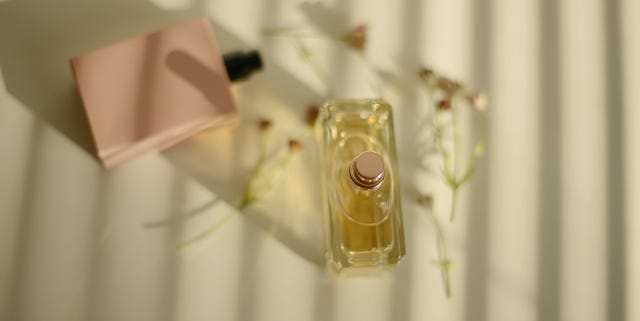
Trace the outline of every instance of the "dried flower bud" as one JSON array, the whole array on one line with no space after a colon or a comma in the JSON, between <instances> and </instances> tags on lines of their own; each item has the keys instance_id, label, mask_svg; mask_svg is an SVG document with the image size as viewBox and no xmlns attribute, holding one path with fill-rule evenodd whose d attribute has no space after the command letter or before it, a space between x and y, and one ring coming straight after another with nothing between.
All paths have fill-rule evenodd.
<instances>
[{"instance_id":1,"label":"dried flower bud","mask_svg":"<svg viewBox=\"0 0 640 321\"><path fill-rule=\"evenodd\" d=\"M444 100L440 100L437 105L438 110L447 110L451 109L451 104L450 100L446 99L442 99Z\"/></svg>"},{"instance_id":2,"label":"dried flower bud","mask_svg":"<svg viewBox=\"0 0 640 321\"><path fill-rule=\"evenodd\" d=\"M354 49L358 51L363 51L365 47L367 38L368 26L365 24L360 24L355 27L348 32L342 37L342 41L343 41L349 46Z\"/></svg>"},{"instance_id":3,"label":"dried flower bud","mask_svg":"<svg viewBox=\"0 0 640 321\"><path fill-rule=\"evenodd\" d=\"M437 81L437 86L443 91L450 97L457 93L457 92L463 88L461 84L457 82L444 77L440 77Z\"/></svg>"},{"instance_id":4,"label":"dried flower bud","mask_svg":"<svg viewBox=\"0 0 640 321\"><path fill-rule=\"evenodd\" d=\"M424 68L422 68L419 70L418 75L422 80L428 80L435 76L435 73L431 69L422 67Z\"/></svg>"},{"instance_id":5,"label":"dried flower bud","mask_svg":"<svg viewBox=\"0 0 640 321\"><path fill-rule=\"evenodd\" d=\"M273 123L269 120L267 119L263 119L258 122L258 124L259 130L262 132L266 131L271 128L272 124Z\"/></svg>"},{"instance_id":6,"label":"dried flower bud","mask_svg":"<svg viewBox=\"0 0 640 321\"><path fill-rule=\"evenodd\" d=\"M432 195L428 194L422 194L424 195L420 195L417 200L418 204L419 204L429 209L433 207L433 199Z\"/></svg>"},{"instance_id":7,"label":"dried flower bud","mask_svg":"<svg viewBox=\"0 0 640 321\"><path fill-rule=\"evenodd\" d=\"M446 92L449 92L453 90L454 86L454 82L448 79L449 78L440 77L437 82L437 86L442 90Z\"/></svg>"},{"instance_id":8,"label":"dried flower bud","mask_svg":"<svg viewBox=\"0 0 640 321\"><path fill-rule=\"evenodd\" d=\"M292 140L289 140L289 151L292 152L296 152L302 149L303 148L303 144L298 140L294 139L290 139Z\"/></svg>"},{"instance_id":9,"label":"dried flower bud","mask_svg":"<svg viewBox=\"0 0 640 321\"><path fill-rule=\"evenodd\" d=\"M418 75L421 80L425 83L427 87L430 91L436 88L437 88L437 84L438 78L433 70L432 70L428 68L422 68L418 71Z\"/></svg>"},{"instance_id":10,"label":"dried flower bud","mask_svg":"<svg viewBox=\"0 0 640 321\"><path fill-rule=\"evenodd\" d=\"M310 126L314 126L317 117L319 113L319 107L316 105L312 105L307 108L306 116L305 114L305 120L306 124Z\"/></svg>"},{"instance_id":11,"label":"dried flower bud","mask_svg":"<svg viewBox=\"0 0 640 321\"><path fill-rule=\"evenodd\" d=\"M467 97L469 101L469 102L474 109L478 111L485 111L486 109L487 103L487 99L486 95L482 92L475 92Z\"/></svg>"}]
</instances>

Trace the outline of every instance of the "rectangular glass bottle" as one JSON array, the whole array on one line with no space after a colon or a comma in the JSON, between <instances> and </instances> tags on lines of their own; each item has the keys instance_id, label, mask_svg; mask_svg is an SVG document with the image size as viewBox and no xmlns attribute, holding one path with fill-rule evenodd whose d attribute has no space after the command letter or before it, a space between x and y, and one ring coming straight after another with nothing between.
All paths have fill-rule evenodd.
<instances>
[{"instance_id":1,"label":"rectangular glass bottle","mask_svg":"<svg viewBox=\"0 0 640 321\"><path fill-rule=\"evenodd\" d=\"M399 262L405 253L405 245L397 167L392 110L391 106L382 100L332 100L321 106L316 126L316 130L320 143L325 201L325 218L329 260L336 269L359 267L391 266Z\"/></svg>"}]
</instances>

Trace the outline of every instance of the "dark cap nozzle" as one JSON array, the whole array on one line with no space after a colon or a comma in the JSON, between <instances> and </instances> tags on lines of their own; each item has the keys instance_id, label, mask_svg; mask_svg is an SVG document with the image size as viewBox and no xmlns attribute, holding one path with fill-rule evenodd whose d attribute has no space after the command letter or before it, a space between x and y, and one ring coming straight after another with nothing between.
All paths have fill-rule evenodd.
<instances>
[{"instance_id":1,"label":"dark cap nozzle","mask_svg":"<svg viewBox=\"0 0 640 321\"><path fill-rule=\"evenodd\" d=\"M258 51L255 50L247 52L242 52L238 51L229 53L223 55L224 62L230 81L235 81L245 79L253 73L262 69L263 65L262 60Z\"/></svg>"}]
</instances>

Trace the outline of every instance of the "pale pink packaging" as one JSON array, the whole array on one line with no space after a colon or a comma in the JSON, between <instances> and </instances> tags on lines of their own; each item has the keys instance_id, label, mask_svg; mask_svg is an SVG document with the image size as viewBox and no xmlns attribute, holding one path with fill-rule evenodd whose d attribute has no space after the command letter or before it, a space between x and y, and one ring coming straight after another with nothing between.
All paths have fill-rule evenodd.
<instances>
[{"instance_id":1,"label":"pale pink packaging","mask_svg":"<svg viewBox=\"0 0 640 321\"><path fill-rule=\"evenodd\" d=\"M206 128L238 122L238 116L229 87L229 81L220 51L208 22L205 18L199 18L150 34L130 39L71 58L71 64L77 85L88 118L99 157L105 167L110 168L145 152L162 150Z\"/></svg>"}]
</instances>

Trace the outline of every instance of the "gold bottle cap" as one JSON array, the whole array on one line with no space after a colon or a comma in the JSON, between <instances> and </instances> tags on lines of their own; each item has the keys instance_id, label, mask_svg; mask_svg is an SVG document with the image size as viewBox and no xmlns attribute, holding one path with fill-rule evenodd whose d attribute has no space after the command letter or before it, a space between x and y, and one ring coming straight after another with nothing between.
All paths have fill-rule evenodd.
<instances>
[{"instance_id":1,"label":"gold bottle cap","mask_svg":"<svg viewBox=\"0 0 640 321\"><path fill-rule=\"evenodd\" d=\"M366 151L356 156L351 162L349 173L352 180L358 186L369 189L376 187L382 182L385 176L384 162L381 155L372 151Z\"/></svg>"}]
</instances>

